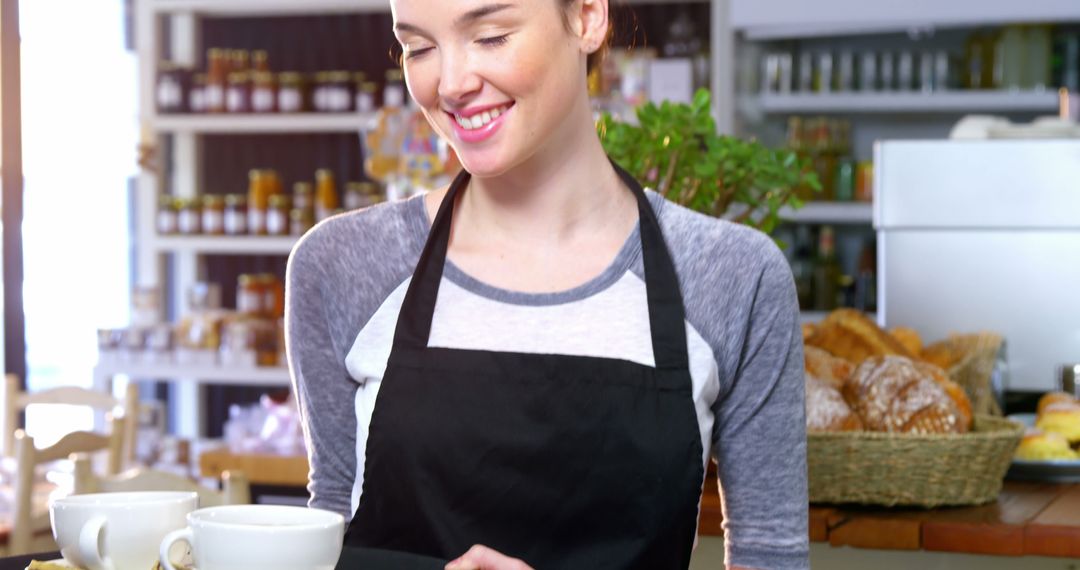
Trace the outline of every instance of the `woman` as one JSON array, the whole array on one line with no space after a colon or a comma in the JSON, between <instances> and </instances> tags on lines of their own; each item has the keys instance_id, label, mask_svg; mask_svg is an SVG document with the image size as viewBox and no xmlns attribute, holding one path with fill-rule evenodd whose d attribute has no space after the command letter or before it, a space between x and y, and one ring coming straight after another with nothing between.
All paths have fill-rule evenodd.
<instances>
[{"instance_id":1,"label":"woman","mask_svg":"<svg viewBox=\"0 0 1080 570\"><path fill-rule=\"evenodd\" d=\"M608 35L608 0L390 0L409 90L436 130L450 142L465 169L447 189L333 218L307 234L289 261L287 320L289 358L310 452L312 505L351 516L345 544L452 559L447 570L686 568L696 537L699 500L709 453L719 461L728 567L771 569L808 567L802 353L796 296L786 260L769 238L753 230L691 212L642 187L605 157L591 117L585 74Z\"/></svg>"}]
</instances>

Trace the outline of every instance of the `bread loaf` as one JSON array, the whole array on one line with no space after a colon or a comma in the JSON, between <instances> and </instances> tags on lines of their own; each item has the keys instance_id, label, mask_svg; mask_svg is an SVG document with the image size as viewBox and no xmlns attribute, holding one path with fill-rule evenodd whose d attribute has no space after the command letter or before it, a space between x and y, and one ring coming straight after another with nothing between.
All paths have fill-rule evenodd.
<instances>
[{"instance_id":1,"label":"bread loaf","mask_svg":"<svg viewBox=\"0 0 1080 570\"><path fill-rule=\"evenodd\" d=\"M848 361L834 356L819 348L811 346L804 346L804 359L805 369L807 373L825 381L834 388L839 390L852 374L855 367Z\"/></svg>"},{"instance_id":2,"label":"bread loaf","mask_svg":"<svg viewBox=\"0 0 1080 570\"><path fill-rule=\"evenodd\" d=\"M1028 428L1015 453L1015 458L1023 460L1037 460L1035 461L1061 459L1070 460L1077 459L1078 455L1070 448L1068 440L1062 435L1054 432L1045 432L1036 428Z\"/></svg>"},{"instance_id":3,"label":"bread loaf","mask_svg":"<svg viewBox=\"0 0 1080 570\"><path fill-rule=\"evenodd\" d=\"M845 359L857 365L869 357L893 355L908 357L913 356L899 341L880 328L877 324L862 313L852 309L840 309L833 312L815 328L812 334L805 340L806 344L820 348L835 356Z\"/></svg>"},{"instance_id":4,"label":"bread loaf","mask_svg":"<svg viewBox=\"0 0 1080 570\"><path fill-rule=\"evenodd\" d=\"M1072 395L1066 392L1057 391L1044 394L1039 400L1037 406L1037 413L1041 414L1048 406L1058 403L1078 403L1077 399Z\"/></svg>"},{"instance_id":5,"label":"bread loaf","mask_svg":"<svg viewBox=\"0 0 1080 570\"><path fill-rule=\"evenodd\" d=\"M1065 402L1058 402L1047 405L1037 417L1035 427L1047 432L1053 432L1061 434L1072 444L1080 443L1080 404Z\"/></svg>"},{"instance_id":6,"label":"bread loaf","mask_svg":"<svg viewBox=\"0 0 1080 570\"><path fill-rule=\"evenodd\" d=\"M806 410L807 430L811 432L844 431L857 431L863 428L860 418L850 408L839 391L825 381L807 373L805 377L806 391Z\"/></svg>"},{"instance_id":7,"label":"bread loaf","mask_svg":"<svg viewBox=\"0 0 1080 570\"><path fill-rule=\"evenodd\" d=\"M844 387L843 394L850 407L858 414L866 428L875 431L928 434L965 433L969 427L960 410L941 384L909 358L897 356L876 356L865 360L856 370Z\"/></svg>"},{"instance_id":8,"label":"bread loaf","mask_svg":"<svg viewBox=\"0 0 1080 570\"><path fill-rule=\"evenodd\" d=\"M923 344L922 340L917 331L908 327L895 327L888 332L892 336L906 348L911 355L917 355L921 352Z\"/></svg>"}]
</instances>

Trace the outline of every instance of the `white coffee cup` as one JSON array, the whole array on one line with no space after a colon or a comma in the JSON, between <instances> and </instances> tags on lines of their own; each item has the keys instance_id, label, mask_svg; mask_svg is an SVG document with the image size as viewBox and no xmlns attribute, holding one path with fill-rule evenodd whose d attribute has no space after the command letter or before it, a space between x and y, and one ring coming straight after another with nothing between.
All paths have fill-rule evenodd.
<instances>
[{"instance_id":1,"label":"white coffee cup","mask_svg":"<svg viewBox=\"0 0 1080 570\"><path fill-rule=\"evenodd\" d=\"M187 528L171 532L161 541L160 556L162 567L166 570L177 570L168 555L175 542L183 541L190 544L195 567L199 570L333 570L340 555L344 533L344 517L339 514L323 510L291 506L259 505L235 505L200 509L187 515Z\"/></svg>"},{"instance_id":2,"label":"white coffee cup","mask_svg":"<svg viewBox=\"0 0 1080 570\"><path fill-rule=\"evenodd\" d=\"M185 517L198 507L198 498L195 492L124 492L74 495L54 500L50 506L50 519L54 537L65 560L78 567L90 570L146 570L152 568L158 559L160 542L169 532L185 527Z\"/></svg>"}]
</instances>

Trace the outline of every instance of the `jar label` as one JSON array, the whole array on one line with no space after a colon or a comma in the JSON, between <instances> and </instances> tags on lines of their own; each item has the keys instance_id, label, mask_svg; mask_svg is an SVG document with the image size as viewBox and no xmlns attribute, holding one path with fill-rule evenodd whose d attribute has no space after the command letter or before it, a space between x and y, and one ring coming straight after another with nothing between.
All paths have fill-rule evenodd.
<instances>
[{"instance_id":1,"label":"jar label","mask_svg":"<svg viewBox=\"0 0 1080 570\"><path fill-rule=\"evenodd\" d=\"M204 89L204 101L206 108L212 110L224 108L225 104L225 95L224 90L221 86L215 85L207 85Z\"/></svg>"},{"instance_id":2,"label":"jar label","mask_svg":"<svg viewBox=\"0 0 1080 570\"><path fill-rule=\"evenodd\" d=\"M162 211L158 213L156 226L158 234L172 234L177 232L178 216L175 211Z\"/></svg>"},{"instance_id":3,"label":"jar label","mask_svg":"<svg viewBox=\"0 0 1080 570\"><path fill-rule=\"evenodd\" d=\"M285 235L288 231L288 220L287 216L282 210L272 209L267 212L266 225L267 233L271 235Z\"/></svg>"},{"instance_id":4,"label":"jar label","mask_svg":"<svg viewBox=\"0 0 1080 570\"><path fill-rule=\"evenodd\" d=\"M299 112L302 108L302 96L299 90L291 89L283 89L279 91L278 100L279 110L282 112Z\"/></svg>"},{"instance_id":5,"label":"jar label","mask_svg":"<svg viewBox=\"0 0 1080 570\"><path fill-rule=\"evenodd\" d=\"M262 113L267 112L272 112L274 107L274 94L272 90L264 88L259 88L254 91L252 95L252 107L253 111Z\"/></svg>"},{"instance_id":6,"label":"jar label","mask_svg":"<svg viewBox=\"0 0 1080 570\"><path fill-rule=\"evenodd\" d=\"M224 216L222 212L215 210L207 210L203 212L202 220L203 232L209 234L221 234L224 230Z\"/></svg>"},{"instance_id":7,"label":"jar label","mask_svg":"<svg viewBox=\"0 0 1080 570\"><path fill-rule=\"evenodd\" d=\"M247 217L246 212L235 210L226 210L224 217L224 232L230 235L242 235L247 233Z\"/></svg>"},{"instance_id":8,"label":"jar label","mask_svg":"<svg viewBox=\"0 0 1080 570\"><path fill-rule=\"evenodd\" d=\"M200 231L200 217L198 212L193 210L184 210L179 213L178 220L178 224L179 232L183 234L198 234Z\"/></svg>"},{"instance_id":9,"label":"jar label","mask_svg":"<svg viewBox=\"0 0 1080 570\"><path fill-rule=\"evenodd\" d=\"M227 100L226 105L228 112L247 112L247 103L244 90L243 88L230 88L227 93Z\"/></svg>"},{"instance_id":10,"label":"jar label","mask_svg":"<svg viewBox=\"0 0 1080 570\"><path fill-rule=\"evenodd\" d=\"M266 212L263 210L255 208L249 208L248 213L248 229L250 234L266 234Z\"/></svg>"},{"instance_id":11,"label":"jar label","mask_svg":"<svg viewBox=\"0 0 1080 570\"><path fill-rule=\"evenodd\" d=\"M370 113L374 111L375 105L374 96L370 93L361 92L356 97L356 111L362 113Z\"/></svg>"}]
</instances>

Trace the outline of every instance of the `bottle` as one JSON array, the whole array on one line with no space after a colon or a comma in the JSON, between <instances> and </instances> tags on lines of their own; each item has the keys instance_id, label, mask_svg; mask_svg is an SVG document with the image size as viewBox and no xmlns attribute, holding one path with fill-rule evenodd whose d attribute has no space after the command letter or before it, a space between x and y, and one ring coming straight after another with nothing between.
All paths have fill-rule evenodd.
<instances>
[{"instance_id":1,"label":"bottle","mask_svg":"<svg viewBox=\"0 0 1080 570\"><path fill-rule=\"evenodd\" d=\"M276 111L276 100L277 90L274 79L274 75L269 72L258 71L253 73L252 77L251 92L251 111L258 113L270 113Z\"/></svg>"},{"instance_id":2,"label":"bottle","mask_svg":"<svg viewBox=\"0 0 1080 570\"><path fill-rule=\"evenodd\" d=\"M407 126L403 107L405 100L404 77L400 70L389 70L386 75L387 79L383 96L383 105L378 114L376 128L367 133L365 149L365 170L369 177L385 183L391 174L395 174L399 171L400 153Z\"/></svg>"},{"instance_id":3,"label":"bottle","mask_svg":"<svg viewBox=\"0 0 1080 570\"><path fill-rule=\"evenodd\" d=\"M289 231L289 215L291 208L289 196L284 194L274 194L269 197L266 223L267 234L277 236L288 235Z\"/></svg>"},{"instance_id":4,"label":"bottle","mask_svg":"<svg viewBox=\"0 0 1080 570\"><path fill-rule=\"evenodd\" d=\"M201 225L202 233L209 235L224 235L224 223L225 201L223 196L217 195L205 195L202 199L202 216Z\"/></svg>"},{"instance_id":5,"label":"bottle","mask_svg":"<svg viewBox=\"0 0 1080 570\"><path fill-rule=\"evenodd\" d=\"M800 307L804 310L811 310L814 305L813 289L814 279L814 262L812 254L812 243L809 226L799 225L796 231L795 240L796 247L791 264L792 271Z\"/></svg>"},{"instance_id":6,"label":"bottle","mask_svg":"<svg viewBox=\"0 0 1080 570\"><path fill-rule=\"evenodd\" d=\"M156 230L159 235L171 235L177 233L178 229L178 221L179 211L176 198L171 195L161 195L159 199L159 204L156 222Z\"/></svg>"},{"instance_id":7,"label":"bottle","mask_svg":"<svg viewBox=\"0 0 1080 570\"><path fill-rule=\"evenodd\" d=\"M246 113L251 111L251 85L250 74L247 72L231 72L228 77L228 85L226 93L226 111L230 113Z\"/></svg>"},{"instance_id":8,"label":"bottle","mask_svg":"<svg viewBox=\"0 0 1080 570\"><path fill-rule=\"evenodd\" d=\"M334 176L332 171L328 169L319 169L316 173L315 208L315 218L317 223L331 216L338 207L338 198Z\"/></svg>"},{"instance_id":9,"label":"bottle","mask_svg":"<svg viewBox=\"0 0 1080 570\"><path fill-rule=\"evenodd\" d=\"M224 50L213 48L208 51L208 69L205 88L203 90L203 100L205 111L212 113L220 113L226 110L226 99L225 95L227 87L229 62L227 54Z\"/></svg>"},{"instance_id":10,"label":"bottle","mask_svg":"<svg viewBox=\"0 0 1080 570\"><path fill-rule=\"evenodd\" d=\"M224 233L227 235L243 235L247 234L248 211L247 210L247 197L241 194L231 194L226 196L225 200L224 221Z\"/></svg>"},{"instance_id":11,"label":"bottle","mask_svg":"<svg viewBox=\"0 0 1080 570\"><path fill-rule=\"evenodd\" d=\"M818 249L814 269L813 289L814 311L830 311L836 309L838 304L839 282L841 271L836 255L834 229L830 226L823 226L820 231Z\"/></svg>"},{"instance_id":12,"label":"bottle","mask_svg":"<svg viewBox=\"0 0 1080 570\"><path fill-rule=\"evenodd\" d=\"M295 72L283 72L278 75L277 107L279 112L286 113L294 113L301 112L306 110L303 76L299 73Z\"/></svg>"},{"instance_id":13,"label":"bottle","mask_svg":"<svg viewBox=\"0 0 1080 570\"><path fill-rule=\"evenodd\" d=\"M268 52L264 50L256 50L251 53L252 68L256 72L264 73L270 71Z\"/></svg>"},{"instance_id":14,"label":"bottle","mask_svg":"<svg viewBox=\"0 0 1080 570\"><path fill-rule=\"evenodd\" d=\"M250 235L265 235L267 230L266 225L266 216L269 203L269 195L268 180L263 170L253 169L249 172L249 183L247 205L248 219L247 228Z\"/></svg>"}]
</instances>

